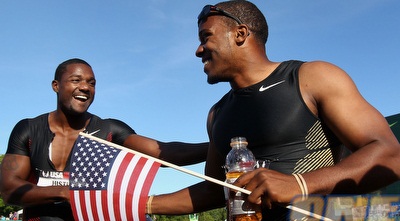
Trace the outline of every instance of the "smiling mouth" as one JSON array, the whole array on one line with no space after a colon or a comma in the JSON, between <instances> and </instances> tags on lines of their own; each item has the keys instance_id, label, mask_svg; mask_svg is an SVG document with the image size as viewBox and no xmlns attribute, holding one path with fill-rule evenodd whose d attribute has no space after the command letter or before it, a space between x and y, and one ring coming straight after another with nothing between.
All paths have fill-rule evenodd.
<instances>
[{"instance_id":1,"label":"smiling mouth","mask_svg":"<svg viewBox=\"0 0 400 221\"><path fill-rule=\"evenodd\" d=\"M211 57L209 56L202 56L202 62L205 66L207 64L211 61Z\"/></svg>"},{"instance_id":2,"label":"smiling mouth","mask_svg":"<svg viewBox=\"0 0 400 221\"><path fill-rule=\"evenodd\" d=\"M87 96L81 95L78 95L74 96L74 98L82 101L87 101L89 98Z\"/></svg>"}]
</instances>

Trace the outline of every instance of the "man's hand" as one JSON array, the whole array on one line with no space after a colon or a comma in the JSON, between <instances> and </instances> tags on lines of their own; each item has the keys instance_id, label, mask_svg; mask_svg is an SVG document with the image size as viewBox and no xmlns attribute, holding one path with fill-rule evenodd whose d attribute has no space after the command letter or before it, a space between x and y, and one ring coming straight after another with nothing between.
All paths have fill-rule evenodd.
<instances>
[{"instance_id":1,"label":"man's hand","mask_svg":"<svg viewBox=\"0 0 400 221\"><path fill-rule=\"evenodd\" d=\"M244 187L252 192L248 198L249 202L260 204L264 204L267 208L271 208L273 204L282 204L286 205L291 201L293 197L302 193L300 188L294 176L290 175L283 174L276 171L264 168L260 168L253 171L245 173L237 179L233 184L237 186Z\"/></svg>"}]
</instances>

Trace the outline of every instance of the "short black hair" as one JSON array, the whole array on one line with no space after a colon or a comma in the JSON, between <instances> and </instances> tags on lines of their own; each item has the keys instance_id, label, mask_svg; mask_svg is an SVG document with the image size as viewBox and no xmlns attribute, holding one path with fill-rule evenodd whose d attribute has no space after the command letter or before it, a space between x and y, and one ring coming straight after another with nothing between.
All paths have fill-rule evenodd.
<instances>
[{"instance_id":1,"label":"short black hair","mask_svg":"<svg viewBox=\"0 0 400 221\"><path fill-rule=\"evenodd\" d=\"M259 10L257 6L250 2L245 0L232 0L230 1L221 2L215 5L222 9L239 18L243 23L247 25L252 33L260 44L265 45L267 41L268 37L268 25L265 17L261 11Z\"/></svg>"},{"instance_id":2,"label":"short black hair","mask_svg":"<svg viewBox=\"0 0 400 221\"><path fill-rule=\"evenodd\" d=\"M54 80L60 81L62 76L65 72L68 66L68 65L73 64L83 64L88 66L91 67L90 64L83 60L78 58L73 58L68 60L67 60L58 65L58 67L56 69L54 77Z\"/></svg>"}]
</instances>

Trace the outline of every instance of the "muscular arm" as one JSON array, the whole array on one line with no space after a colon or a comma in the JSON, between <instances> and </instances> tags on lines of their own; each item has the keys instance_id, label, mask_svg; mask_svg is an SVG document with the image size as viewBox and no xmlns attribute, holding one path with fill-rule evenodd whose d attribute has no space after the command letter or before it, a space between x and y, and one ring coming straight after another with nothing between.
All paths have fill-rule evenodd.
<instances>
[{"instance_id":1,"label":"muscular arm","mask_svg":"<svg viewBox=\"0 0 400 221\"><path fill-rule=\"evenodd\" d=\"M29 132L28 119L19 121L12 131L9 140L7 152L5 155L1 164L0 185L0 191L6 203L25 207L26 206L36 205L54 202L65 201L69 201L69 192L68 187L40 187L33 183L29 182L32 175L31 161L29 155L30 136Z\"/></svg>"},{"instance_id":2,"label":"muscular arm","mask_svg":"<svg viewBox=\"0 0 400 221\"><path fill-rule=\"evenodd\" d=\"M385 118L361 96L354 83L346 73L334 65L322 62L315 62L304 66L302 82L308 82L309 86L302 84L305 94L310 94L314 99L318 108L318 114L321 118L339 138L345 146L351 149L354 153L334 167L328 167L303 176L310 183L309 188L314 193L364 193L376 190L393 182L400 178L400 169L397 164L400 160L400 146L396 138L390 129ZM321 180L317 176L323 176L327 178Z\"/></svg>"},{"instance_id":3,"label":"muscular arm","mask_svg":"<svg viewBox=\"0 0 400 221\"><path fill-rule=\"evenodd\" d=\"M354 194L365 193L379 189L399 179L400 175L400 169L397 164L400 160L400 145L383 116L363 98L350 78L343 70L331 64L323 62L312 62L303 64L300 70L300 85L301 93L307 105L314 114L320 117L342 142L347 147L353 151L351 155L334 166L322 168L308 173L303 174L310 193L320 194L341 193L350 193ZM265 201L275 203L288 203L296 195L301 193L294 177L290 175L285 175L269 170L261 169L245 175L237 180L236 184L240 186L246 185L246 189L254 190L248 200L259 203L261 198Z\"/></svg>"},{"instance_id":4,"label":"muscular arm","mask_svg":"<svg viewBox=\"0 0 400 221\"><path fill-rule=\"evenodd\" d=\"M40 187L27 181L31 170L29 157L16 154L6 154L1 165L1 178L0 187L2 196L6 203L25 207L35 205L69 200L69 192L68 187Z\"/></svg>"},{"instance_id":5,"label":"muscular arm","mask_svg":"<svg viewBox=\"0 0 400 221\"><path fill-rule=\"evenodd\" d=\"M194 143L172 142L162 142L143 136L136 134L134 130L127 124L117 119L107 119L102 121L106 129L101 132L103 132L102 136L106 137L111 134L112 139L111 142L124 146L128 148L177 165L188 165L202 162L206 159L208 147L208 143ZM94 125L93 130L99 129Z\"/></svg>"},{"instance_id":6,"label":"muscular arm","mask_svg":"<svg viewBox=\"0 0 400 221\"><path fill-rule=\"evenodd\" d=\"M146 154L163 160L180 166L193 164L203 162L205 161L207 154L208 147L208 143L193 143L171 142L162 142L149 138L135 134L131 134L125 141L123 145L129 148Z\"/></svg>"}]
</instances>

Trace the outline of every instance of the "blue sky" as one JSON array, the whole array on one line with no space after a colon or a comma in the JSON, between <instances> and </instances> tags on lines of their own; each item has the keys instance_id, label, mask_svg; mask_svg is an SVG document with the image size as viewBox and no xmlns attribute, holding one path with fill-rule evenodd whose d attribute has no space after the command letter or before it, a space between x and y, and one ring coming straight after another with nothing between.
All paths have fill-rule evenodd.
<instances>
[{"instance_id":1,"label":"blue sky","mask_svg":"<svg viewBox=\"0 0 400 221\"><path fill-rule=\"evenodd\" d=\"M207 142L206 119L208 110L229 88L229 84L208 85L201 62L194 54L198 44L196 17L205 4L214 4L219 1L151 0L139 2L131 0L105 1L56 1L52 0L32 1L0 1L0 73L1 77L0 154L5 153L10 132L16 123L21 119L52 111L56 108L56 96L50 88L56 66L66 59L77 57L88 61L94 69L97 78L96 99L89 111L105 118L117 118L126 122L140 134L163 141ZM269 25L270 35L267 45L268 56L273 62L291 59L328 61L341 67L352 77L363 96L385 116L400 113L400 72L398 66L400 62L400 15L400 0L352 0L324 1L318 0L296 1L282 0L276 1L254 0L255 4L264 12ZM173 191L201 180L174 170L161 168L149 193L158 194ZM203 174L204 164L198 164L187 168Z\"/></svg>"}]
</instances>

